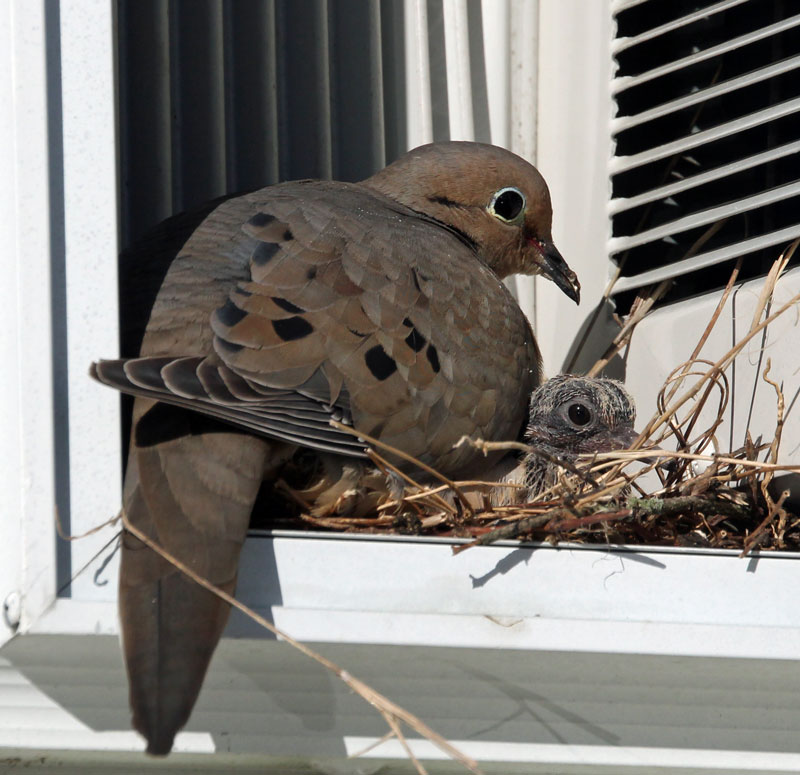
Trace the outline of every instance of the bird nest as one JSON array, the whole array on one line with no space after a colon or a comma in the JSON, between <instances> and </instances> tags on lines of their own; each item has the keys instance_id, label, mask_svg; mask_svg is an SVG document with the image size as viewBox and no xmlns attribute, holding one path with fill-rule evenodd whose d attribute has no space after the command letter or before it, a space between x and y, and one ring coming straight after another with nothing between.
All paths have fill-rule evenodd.
<instances>
[{"instance_id":1,"label":"bird nest","mask_svg":"<svg viewBox=\"0 0 800 775\"><path fill-rule=\"evenodd\" d=\"M557 483L531 501L497 507L490 492L521 485L478 481L452 481L419 463L426 476L415 479L388 462L404 455L375 442L368 453L379 470L403 481L402 491L376 499L368 513L352 513L352 491L324 510L310 510L295 498L294 515L280 527L376 534L408 534L473 539L456 550L507 538L559 542L676 546L736 550L744 554L754 549L800 551L800 511L791 507L789 490L778 491L774 477L781 472L800 472L800 467L781 464L779 455L786 408L781 386L770 377L771 362L767 357L761 377L774 393L776 422L773 439L751 438L749 431L736 449L721 451L716 435L729 404L730 388L727 372L740 352L780 316L800 303L799 294L773 311L772 293L796 246L796 242L778 259L768 276L749 331L717 361L699 355L735 287L739 265L734 270L714 312L690 358L673 370L658 393L657 409L631 450L599 453L574 465L564 460ZM643 294L610 349L588 374L596 375L626 345L635 326L664 289L662 285ZM547 455L518 443L476 442L463 438L487 452L499 449L520 450ZM296 465L300 476L303 472L303 460ZM284 493L297 492L287 486Z\"/></svg>"}]
</instances>

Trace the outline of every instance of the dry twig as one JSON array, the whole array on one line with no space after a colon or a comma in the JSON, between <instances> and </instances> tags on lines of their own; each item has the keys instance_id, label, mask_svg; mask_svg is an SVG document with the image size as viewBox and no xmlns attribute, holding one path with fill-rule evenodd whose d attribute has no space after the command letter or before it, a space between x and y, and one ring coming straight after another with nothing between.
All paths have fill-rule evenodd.
<instances>
[{"instance_id":1,"label":"dry twig","mask_svg":"<svg viewBox=\"0 0 800 775\"><path fill-rule=\"evenodd\" d=\"M130 522L126 514L122 512L122 523L125 529L195 582L230 605L334 674L352 690L379 711L386 720L394 734L404 747L419 773L426 773L408 746L398 722L404 723L432 742L450 757L477 775L482 774L477 762L462 753L420 719L392 701L338 665L281 630L255 611L192 570Z\"/></svg>"}]
</instances>

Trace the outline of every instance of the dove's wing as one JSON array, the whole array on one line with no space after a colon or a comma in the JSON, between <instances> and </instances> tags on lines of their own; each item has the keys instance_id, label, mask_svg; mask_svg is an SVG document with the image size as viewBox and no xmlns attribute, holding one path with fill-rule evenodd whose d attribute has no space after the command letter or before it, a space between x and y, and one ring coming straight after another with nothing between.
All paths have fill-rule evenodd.
<instances>
[{"instance_id":1,"label":"dove's wing","mask_svg":"<svg viewBox=\"0 0 800 775\"><path fill-rule=\"evenodd\" d=\"M276 186L226 202L191 236L165 277L161 299L151 315L144 351L155 349L157 355L124 362L100 362L93 372L96 377L123 390L195 409L256 432L314 448L359 455L364 447L351 435L329 427L328 416L352 422L355 428L449 473L465 472L481 455L468 446L452 449L461 436L516 439L525 419L525 398L539 381L538 352L528 323L504 285L477 257L469 239L356 184L309 182ZM207 317L209 296L225 298Z\"/></svg>"}]
</instances>

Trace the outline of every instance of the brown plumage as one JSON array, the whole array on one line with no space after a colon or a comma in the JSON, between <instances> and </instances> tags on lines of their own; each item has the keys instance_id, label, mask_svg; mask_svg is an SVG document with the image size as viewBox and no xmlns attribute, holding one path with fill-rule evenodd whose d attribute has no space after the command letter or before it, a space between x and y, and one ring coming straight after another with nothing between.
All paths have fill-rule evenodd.
<instances>
[{"instance_id":1,"label":"brown plumage","mask_svg":"<svg viewBox=\"0 0 800 775\"><path fill-rule=\"evenodd\" d=\"M544 274L577 301L580 286L552 243L549 191L537 170L511 153L491 146L454 142L420 147L360 184L308 181L281 184L223 202L202 221L185 216L163 226L158 237L127 257L130 281L121 296L138 306L158 286L149 319L136 310L135 319L146 324L140 348L122 354L138 357L92 364L92 375L100 381L136 396L123 506L130 521L203 576L230 592L234 590L239 553L261 481L272 477L299 446L357 458L363 456L363 444L328 424L333 416L454 476L467 476L487 465L481 455L467 446L452 448L462 435L492 439L518 439L524 424L529 393L540 383L540 356L529 324L500 280L511 272ZM120 591L120 612L134 726L148 739L148 752L165 754L190 713L228 614L228 606L184 577L127 533L123 539ZM183 245L173 258L166 245Z\"/></svg>"}]
</instances>

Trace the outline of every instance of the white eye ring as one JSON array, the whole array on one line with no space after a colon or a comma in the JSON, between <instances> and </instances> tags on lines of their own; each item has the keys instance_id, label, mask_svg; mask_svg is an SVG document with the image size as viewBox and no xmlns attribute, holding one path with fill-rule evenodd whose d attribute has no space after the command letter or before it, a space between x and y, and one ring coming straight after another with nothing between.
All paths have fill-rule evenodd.
<instances>
[{"instance_id":1,"label":"white eye ring","mask_svg":"<svg viewBox=\"0 0 800 775\"><path fill-rule=\"evenodd\" d=\"M506 187L495 192L489 205L488 210L493 216L506 223L517 223L523 221L527 203L525 195L516 187Z\"/></svg>"}]
</instances>

